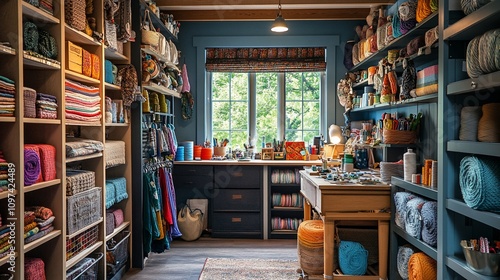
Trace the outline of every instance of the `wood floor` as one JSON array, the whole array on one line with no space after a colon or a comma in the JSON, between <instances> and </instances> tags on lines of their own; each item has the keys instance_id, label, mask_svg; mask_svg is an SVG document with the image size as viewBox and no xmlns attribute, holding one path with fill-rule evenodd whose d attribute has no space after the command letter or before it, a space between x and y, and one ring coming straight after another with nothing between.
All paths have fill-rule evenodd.
<instances>
[{"instance_id":1,"label":"wood floor","mask_svg":"<svg viewBox=\"0 0 500 280\"><path fill-rule=\"evenodd\" d=\"M257 258L272 259L297 260L297 247L295 239L284 240L278 239L267 240L249 239L220 239L203 237L198 240L193 242L187 242L180 240L174 240L171 245L171 249L162 254L150 254L150 255L143 270L132 269L127 273L123 279L127 280L146 279L193 280L197 280L203 267L206 258Z\"/></svg>"}]
</instances>

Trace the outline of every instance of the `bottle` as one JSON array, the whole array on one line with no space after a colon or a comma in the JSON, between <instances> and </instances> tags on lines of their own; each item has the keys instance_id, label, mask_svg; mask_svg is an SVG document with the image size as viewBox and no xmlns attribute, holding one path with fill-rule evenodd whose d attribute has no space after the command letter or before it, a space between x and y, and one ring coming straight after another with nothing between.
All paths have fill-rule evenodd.
<instances>
[{"instance_id":1,"label":"bottle","mask_svg":"<svg viewBox=\"0 0 500 280\"><path fill-rule=\"evenodd\" d=\"M407 181L411 182L412 180L412 175L417 173L416 166L416 155L413 151L413 149L408 149L408 151L404 154L403 158L404 164L404 180Z\"/></svg>"}]
</instances>

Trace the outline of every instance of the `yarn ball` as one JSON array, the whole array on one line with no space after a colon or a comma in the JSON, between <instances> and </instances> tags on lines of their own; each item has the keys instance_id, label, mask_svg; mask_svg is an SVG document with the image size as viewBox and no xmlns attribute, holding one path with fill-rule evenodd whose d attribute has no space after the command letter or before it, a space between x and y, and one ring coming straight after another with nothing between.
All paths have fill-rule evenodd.
<instances>
[{"instance_id":1,"label":"yarn ball","mask_svg":"<svg viewBox=\"0 0 500 280\"><path fill-rule=\"evenodd\" d=\"M340 243L338 252L339 256L339 264L340 268L344 274L351 275L364 275L366 272L368 264L368 251L361 244L357 242L347 241L341 241Z\"/></svg>"}]
</instances>

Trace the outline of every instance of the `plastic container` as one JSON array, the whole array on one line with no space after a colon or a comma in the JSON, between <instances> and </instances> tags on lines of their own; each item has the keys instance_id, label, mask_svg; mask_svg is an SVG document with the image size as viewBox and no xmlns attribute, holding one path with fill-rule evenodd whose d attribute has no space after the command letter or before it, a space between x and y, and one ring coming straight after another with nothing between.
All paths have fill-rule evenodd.
<instances>
[{"instance_id":1,"label":"plastic container","mask_svg":"<svg viewBox=\"0 0 500 280\"><path fill-rule=\"evenodd\" d=\"M212 148L202 148L201 151L201 159L204 160L210 160L212 157L213 152Z\"/></svg>"}]
</instances>

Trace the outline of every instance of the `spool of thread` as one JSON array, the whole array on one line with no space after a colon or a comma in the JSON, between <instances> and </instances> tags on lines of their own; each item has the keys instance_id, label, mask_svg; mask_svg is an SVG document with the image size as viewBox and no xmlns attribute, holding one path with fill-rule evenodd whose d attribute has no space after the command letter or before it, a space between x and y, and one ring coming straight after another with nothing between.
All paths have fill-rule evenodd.
<instances>
[{"instance_id":1,"label":"spool of thread","mask_svg":"<svg viewBox=\"0 0 500 280\"><path fill-rule=\"evenodd\" d=\"M424 162L424 177L423 184L427 186L430 186L432 178L432 161L434 161L430 159L426 159Z\"/></svg>"},{"instance_id":2,"label":"spool of thread","mask_svg":"<svg viewBox=\"0 0 500 280\"><path fill-rule=\"evenodd\" d=\"M194 151L193 153L194 142L192 141L183 141L178 144L184 146L184 157L186 161L192 161L194 158Z\"/></svg>"},{"instance_id":3,"label":"spool of thread","mask_svg":"<svg viewBox=\"0 0 500 280\"><path fill-rule=\"evenodd\" d=\"M175 157L175 160L178 161L184 161L184 146L179 146L178 145L177 150Z\"/></svg>"},{"instance_id":4,"label":"spool of thread","mask_svg":"<svg viewBox=\"0 0 500 280\"><path fill-rule=\"evenodd\" d=\"M407 181L411 182L412 178L412 174L418 173L416 171L416 155L413 151L413 149L408 149L408 151L404 154L403 158L404 164L404 180Z\"/></svg>"},{"instance_id":5,"label":"spool of thread","mask_svg":"<svg viewBox=\"0 0 500 280\"><path fill-rule=\"evenodd\" d=\"M207 148L203 147L201 150L201 159L204 160L210 160L212 157L213 152L212 148Z\"/></svg>"},{"instance_id":6,"label":"spool of thread","mask_svg":"<svg viewBox=\"0 0 500 280\"><path fill-rule=\"evenodd\" d=\"M497 143L500 142L500 127L497 122L500 118L500 103L490 103L482 106L482 116L478 124L478 140L482 142L493 142Z\"/></svg>"},{"instance_id":7,"label":"spool of thread","mask_svg":"<svg viewBox=\"0 0 500 280\"><path fill-rule=\"evenodd\" d=\"M432 166L431 181L430 186L433 188L437 188L438 170L437 161L432 161Z\"/></svg>"},{"instance_id":8,"label":"spool of thread","mask_svg":"<svg viewBox=\"0 0 500 280\"><path fill-rule=\"evenodd\" d=\"M412 183L417 184L421 184L421 174L412 174Z\"/></svg>"},{"instance_id":9,"label":"spool of thread","mask_svg":"<svg viewBox=\"0 0 500 280\"><path fill-rule=\"evenodd\" d=\"M459 139L463 141L477 141L478 127L479 121L481 117L482 113L482 108L479 106L470 106L466 107L463 107L461 111Z\"/></svg>"},{"instance_id":10,"label":"spool of thread","mask_svg":"<svg viewBox=\"0 0 500 280\"><path fill-rule=\"evenodd\" d=\"M202 146L198 145L196 145L193 147L193 151L194 159L201 159L201 156Z\"/></svg>"}]
</instances>

